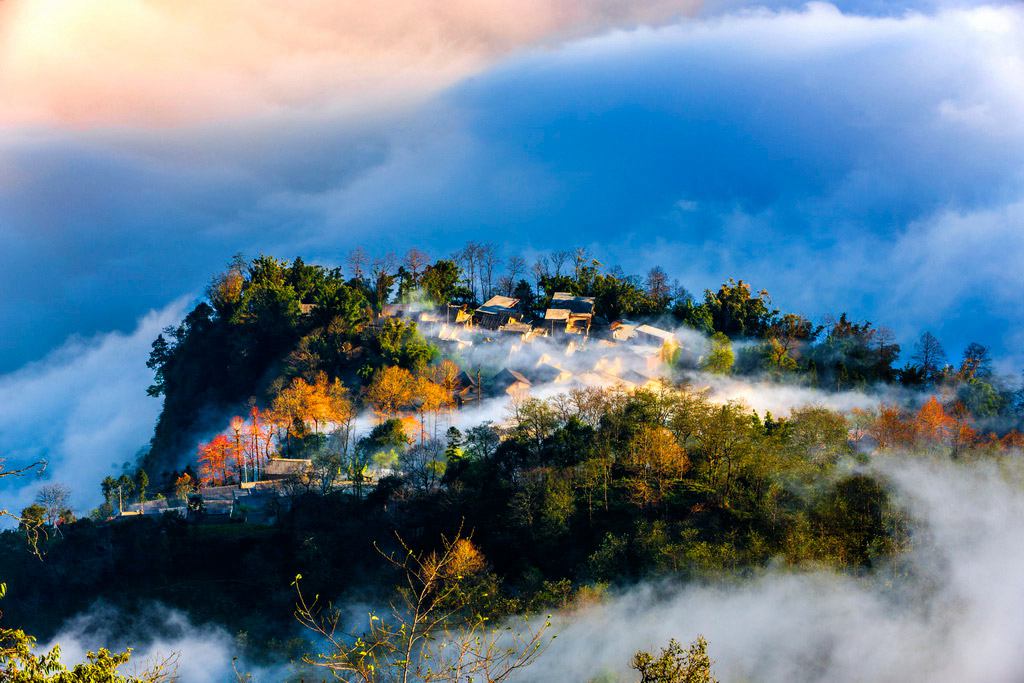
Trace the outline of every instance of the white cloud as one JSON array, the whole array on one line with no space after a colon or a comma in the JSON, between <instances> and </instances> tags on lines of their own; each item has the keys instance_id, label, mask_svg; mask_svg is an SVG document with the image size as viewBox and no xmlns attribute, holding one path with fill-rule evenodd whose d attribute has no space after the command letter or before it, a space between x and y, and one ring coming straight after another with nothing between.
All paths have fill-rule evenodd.
<instances>
[{"instance_id":1,"label":"white cloud","mask_svg":"<svg viewBox=\"0 0 1024 683\"><path fill-rule=\"evenodd\" d=\"M966 299L973 297L985 300L990 305L1002 307L1008 313L1018 309L1024 285L1024 200L995 208L968 212L949 210L913 224L896 240L886 267L888 272L902 274L894 283L893 300L898 310L920 312L923 308L941 314L950 314Z\"/></svg>"},{"instance_id":2,"label":"white cloud","mask_svg":"<svg viewBox=\"0 0 1024 683\"><path fill-rule=\"evenodd\" d=\"M103 647L119 651L130 646L133 650L131 660L120 670L122 674L138 675L157 664L164 663L175 674L174 680L192 683L214 683L236 679L235 671L251 674L256 681L283 680L287 675L286 667L270 668L252 667L241 661L233 664L233 659L240 655L238 644L222 627L210 624L196 625L183 612L158 604L147 605L137 614L128 615L103 604L97 604L88 611L69 619L49 643L39 647L47 650L56 645L60 646L62 662L69 666L85 661L87 652Z\"/></svg>"},{"instance_id":3,"label":"white cloud","mask_svg":"<svg viewBox=\"0 0 1024 683\"><path fill-rule=\"evenodd\" d=\"M709 391L709 398L717 402L736 401L757 411L762 417L769 412L775 417L786 417L795 409L810 406L821 406L847 415L855 409L868 410L877 408L881 403L892 401L894 397L889 393L878 393L872 394L856 391L829 392L809 387L766 381L749 380L730 376L718 376L698 372L693 379L695 387L706 387Z\"/></svg>"},{"instance_id":4,"label":"white cloud","mask_svg":"<svg viewBox=\"0 0 1024 683\"><path fill-rule=\"evenodd\" d=\"M774 569L755 579L679 587L646 584L621 593L606 604L562 617L559 638L522 680L540 682L590 679L606 671L625 673L633 651L662 647L673 637L685 643L704 633L719 680L752 680L781 683L879 681L1011 681L1024 676L1018 647L1024 631L1019 615L1024 609L1024 584L1018 568L1024 560L1024 532L1017 521L1024 512L1019 466L1006 476L997 463L939 463L907 456L882 463L880 470L893 481L899 500L907 505L915 521L915 546L896 572L884 570L863 578L824 572L787 572Z\"/></svg>"},{"instance_id":5,"label":"white cloud","mask_svg":"<svg viewBox=\"0 0 1024 683\"><path fill-rule=\"evenodd\" d=\"M285 2L125 0L13 0L0 7L0 55L6 66L0 74L0 88L5 94L0 120L6 123L60 123L74 126L119 123L157 126L189 121L271 114L298 109L327 109L350 114L414 102L463 77L480 70L500 56L521 47L598 30L616 24L664 20L700 6L698 0L659 0L577 3L560 0L521 0L513 4L491 0L435 2L421 0L375 3L296 0Z\"/></svg>"},{"instance_id":6,"label":"white cloud","mask_svg":"<svg viewBox=\"0 0 1024 683\"><path fill-rule=\"evenodd\" d=\"M144 394L153 377L146 365L151 343L164 327L180 321L187 301L182 299L143 317L129 334L109 333L90 339L73 339L41 360L12 373L0 376L0 451L12 465L31 459L44 458L49 462L43 479L66 484L72 489L74 507L82 509L99 503L99 482L123 463L133 460L138 449L148 444L161 402ZM30 502L40 481L21 479L4 482L18 487L13 494L5 493L5 507L16 509Z\"/></svg>"}]
</instances>

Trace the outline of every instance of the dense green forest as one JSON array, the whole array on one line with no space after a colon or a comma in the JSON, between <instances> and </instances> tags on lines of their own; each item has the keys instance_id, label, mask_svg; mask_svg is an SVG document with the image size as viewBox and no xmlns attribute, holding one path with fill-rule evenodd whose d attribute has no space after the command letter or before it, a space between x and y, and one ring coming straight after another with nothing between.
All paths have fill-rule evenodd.
<instances>
[{"instance_id":1,"label":"dense green forest","mask_svg":"<svg viewBox=\"0 0 1024 683\"><path fill-rule=\"evenodd\" d=\"M23 529L0 534L0 573L10 592L3 619L46 639L69 617L101 601L132 614L156 601L237 633L238 654L252 661L295 661L314 651L318 621L296 625L296 574L303 594L328 596L333 600L386 601L408 567L387 561L390 553L452 552L457 538L473 549L472 581L458 610L497 620L519 614L537 614L598 598L610 588L657 576L677 581L749 573L779 561L793 568L824 566L851 573L867 572L912 544L911 522L867 464L878 451L930 452L937 457L986 458L1020 447L1021 392L998 377L986 347L972 343L954 363L928 332L907 352L881 327L841 315L818 322L776 309L767 293L733 280L696 298L655 267L644 279L606 268L582 251L555 253L530 267L520 258L507 259L502 270L492 247L472 243L453 257L432 262L415 249L401 262L353 254L344 270L267 257L234 260L178 326L166 330L152 343L150 395L164 401L151 444L120 478L104 482L102 506L83 520L41 503L21 514L43 532L36 554ZM542 319L556 291L595 298L595 328L625 319L693 330L710 341L705 355L668 357L662 388L574 387L552 397L516 401L501 420L444 429L428 439L403 427L403 413L455 411L446 377L460 370L460 355L424 335L415 320L381 315L395 301L471 310L493 294L513 296L522 319ZM272 523L202 522L170 514L108 520L125 500L186 497L199 485L232 483L231 474L204 474L212 446L195 462L196 444L222 431L229 415L250 413L284 425L277 452L329 470L319 482L289 489L287 503ZM880 408L844 414L820 405L806 405L783 417L756 413L738 402L713 402L693 379L695 372L878 395ZM336 426L370 410L377 426L358 438ZM380 477L361 479L364 467L383 458L391 464ZM662 657L701 657L674 644Z\"/></svg>"}]
</instances>

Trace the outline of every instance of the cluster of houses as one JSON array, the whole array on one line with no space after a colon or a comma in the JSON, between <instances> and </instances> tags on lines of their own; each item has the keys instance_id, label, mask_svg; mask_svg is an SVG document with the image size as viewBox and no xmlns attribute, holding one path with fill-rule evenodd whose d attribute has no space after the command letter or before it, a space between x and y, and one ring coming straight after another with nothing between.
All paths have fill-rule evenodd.
<instances>
[{"instance_id":1,"label":"cluster of houses","mask_svg":"<svg viewBox=\"0 0 1024 683\"><path fill-rule=\"evenodd\" d=\"M162 498L129 504L119 512L118 517L157 516L172 514L184 519L209 523L220 523L234 520L259 524L272 524L280 514L289 508L292 495L308 490L312 483L310 479L311 460L305 459L282 458L273 457L267 463L259 481L231 485L204 487L186 497Z\"/></svg>"},{"instance_id":2,"label":"cluster of houses","mask_svg":"<svg viewBox=\"0 0 1024 683\"><path fill-rule=\"evenodd\" d=\"M471 355L475 347L504 342L510 347L503 367L459 375L459 397L463 402L505 394L518 398L529 395L535 387L552 385L619 386L628 389L654 386L660 383L666 363L679 357L681 347L674 333L651 325L622 320L609 322L595 315L595 298L556 291L542 318L535 320L524 311L519 300L508 296L494 296L475 309L450 304L439 309L426 309L410 304L397 304L386 307L381 316L416 320L425 335L454 355Z\"/></svg>"}]
</instances>

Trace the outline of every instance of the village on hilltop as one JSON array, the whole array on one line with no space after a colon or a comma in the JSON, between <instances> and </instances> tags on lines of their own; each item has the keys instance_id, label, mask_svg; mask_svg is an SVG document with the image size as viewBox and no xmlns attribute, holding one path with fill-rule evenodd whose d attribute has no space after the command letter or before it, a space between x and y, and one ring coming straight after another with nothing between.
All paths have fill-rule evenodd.
<instances>
[{"instance_id":1,"label":"village on hilltop","mask_svg":"<svg viewBox=\"0 0 1024 683\"><path fill-rule=\"evenodd\" d=\"M384 325L389 318L412 322L448 358L486 359L470 363L474 369L460 369L451 388L454 407L468 408L490 400L522 401L543 391L556 391L579 387L615 387L626 391L661 388L669 365L678 362L684 349L674 331L626 320L607 321L595 313L596 298L555 291L542 319L532 319L515 297L495 295L476 308L448 303L438 306L416 303L387 303L371 324ZM240 520L252 523L271 523L290 506L290 499L312 488L314 476L312 459L269 456L260 470L238 484L200 487L196 492L119 506L117 518L170 514L212 522ZM400 417L409 434L420 430L414 410ZM366 482L372 482L391 471L378 469L366 473ZM302 315L314 314L315 304L302 304ZM332 485L337 488L351 487L353 482L340 479Z\"/></svg>"}]
</instances>

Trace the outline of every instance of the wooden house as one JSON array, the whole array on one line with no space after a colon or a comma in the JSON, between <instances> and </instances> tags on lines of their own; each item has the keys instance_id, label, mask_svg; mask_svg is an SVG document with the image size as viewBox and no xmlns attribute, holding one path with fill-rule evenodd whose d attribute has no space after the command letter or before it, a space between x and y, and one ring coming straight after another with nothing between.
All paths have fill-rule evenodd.
<instances>
[{"instance_id":1,"label":"wooden house","mask_svg":"<svg viewBox=\"0 0 1024 683\"><path fill-rule=\"evenodd\" d=\"M519 300L511 297L501 296L494 296L489 299L475 311L474 322L487 329L496 330L511 322L516 322L519 315L518 306Z\"/></svg>"},{"instance_id":2,"label":"wooden house","mask_svg":"<svg viewBox=\"0 0 1024 683\"><path fill-rule=\"evenodd\" d=\"M596 298L574 295L564 292L555 292L550 305L545 312L545 323L550 333L563 332L567 334L577 334L588 335L592 324Z\"/></svg>"},{"instance_id":3,"label":"wooden house","mask_svg":"<svg viewBox=\"0 0 1024 683\"><path fill-rule=\"evenodd\" d=\"M312 465L311 460L307 459L279 458L270 458L264 467L263 478L269 480L279 480L305 476L311 471Z\"/></svg>"},{"instance_id":4,"label":"wooden house","mask_svg":"<svg viewBox=\"0 0 1024 683\"><path fill-rule=\"evenodd\" d=\"M484 391L489 395L498 395L505 394L517 398L525 397L529 393L532 382L520 372L505 368L484 383Z\"/></svg>"}]
</instances>

